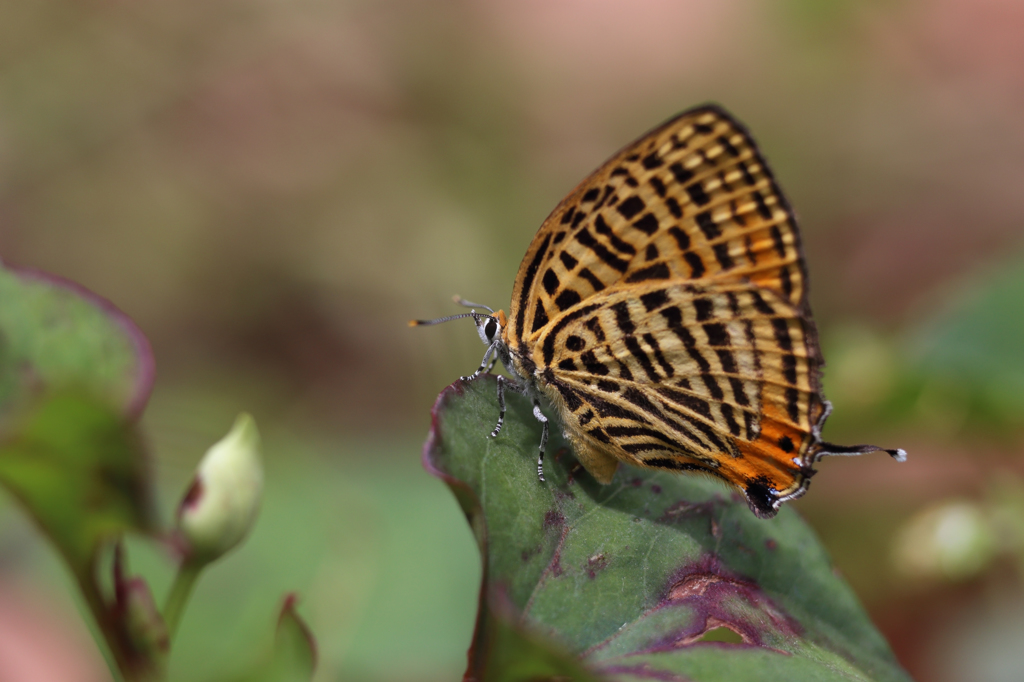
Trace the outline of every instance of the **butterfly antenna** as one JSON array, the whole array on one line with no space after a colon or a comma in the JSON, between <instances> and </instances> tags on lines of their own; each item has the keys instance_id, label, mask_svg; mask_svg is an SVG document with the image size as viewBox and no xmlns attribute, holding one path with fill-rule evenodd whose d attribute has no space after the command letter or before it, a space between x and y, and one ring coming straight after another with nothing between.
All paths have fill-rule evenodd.
<instances>
[{"instance_id":1,"label":"butterfly antenna","mask_svg":"<svg viewBox=\"0 0 1024 682\"><path fill-rule=\"evenodd\" d=\"M486 305L467 301L458 295L453 296L453 301L457 304L461 305L465 307L474 308L481 308L486 310L493 315L495 311L490 307Z\"/></svg>"},{"instance_id":2,"label":"butterfly antenna","mask_svg":"<svg viewBox=\"0 0 1024 682\"><path fill-rule=\"evenodd\" d=\"M479 319L482 315L471 311L470 313L458 314L430 320L409 320L409 327L434 325L461 318L472 317L475 319Z\"/></svg>"}]
</instances>

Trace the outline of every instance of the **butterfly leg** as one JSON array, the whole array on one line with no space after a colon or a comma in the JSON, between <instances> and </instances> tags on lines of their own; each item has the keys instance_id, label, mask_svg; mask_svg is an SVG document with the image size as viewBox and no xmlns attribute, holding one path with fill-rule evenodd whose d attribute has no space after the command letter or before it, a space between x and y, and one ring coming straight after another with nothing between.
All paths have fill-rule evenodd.
<instances>
[{"instance_id":1,"label":"butterfly leg","mask_svg":"<svg viewBox=\"0 0 1024 682\"><path fill-rule=\"evenodd\" d=\"M523 393L524 391L518 384L501 375L497 375L497 394L499 406L499 417L496 426L491 433L489 437L496 438L502 429L506 411L505 394L506 386L517 393Z\"/></svg>"},{"instance_id":2,"label":"butterfly leg","mask_svg":"<svg viewBox=\"0 0 1024 682\"><path fill-rule=\"evenodd\" d=\"M463 381L467 381L489 370L493 367L497 360L497 355L495 352L495 345L493 344L487 348L480 365L474 373L470 375L459 377ZM492 358L492 353L495 356Z\"/></svg>"},{"instance_id":3,"label":"butterfly leg","mask_svg":"<svg viewBox=\"0 0 1024 682\"><path fill-rule=\"evenodd\" d=\"M545 481L543 470L543 462L548 435L548 420L541 410L541 406L535 398L533 404L533 413L536 419L542 423L542 434L539 448L538 463L537 462L538 477L541 482Z\"/></svg>"}]
</instances>

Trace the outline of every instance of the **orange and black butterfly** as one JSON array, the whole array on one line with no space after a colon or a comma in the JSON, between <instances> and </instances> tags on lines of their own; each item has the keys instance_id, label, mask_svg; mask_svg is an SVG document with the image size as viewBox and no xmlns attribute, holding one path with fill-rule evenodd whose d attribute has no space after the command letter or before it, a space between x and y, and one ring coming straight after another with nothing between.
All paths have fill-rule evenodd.
<instances>
[{"instance_id":1,"label":"orange and black butterfly","mask_svg":"<svg viewBox=\"0 0 1024 682\"><path fill-rule=\"evenodd\" d=\"M772 518L781 504L806 492L815 462L825 455L857 455L881 449L871 445L839 446L822 441L819 433L832 407L821 392L820 373L823 362L807 297L807 277L795 216L747 130L720 107L704 105L681 114L622 149L572 191L543 223L526 252L515 281L509 314L463 301L464 305L488 310L415 323L428 324L472 316L487 350L476 376L501 361L514 378L498 377L499 418L491 437L497 437L504 421L506 389L528 394L544 427L537 466L541 481L548 428L542 405L551 405L580 463L600 483L610 483L620 461L639 467L708 474L740 488L757 517ZM907 454L898 449L885 451L901 462Z\"/></svg>"}]
</instances>

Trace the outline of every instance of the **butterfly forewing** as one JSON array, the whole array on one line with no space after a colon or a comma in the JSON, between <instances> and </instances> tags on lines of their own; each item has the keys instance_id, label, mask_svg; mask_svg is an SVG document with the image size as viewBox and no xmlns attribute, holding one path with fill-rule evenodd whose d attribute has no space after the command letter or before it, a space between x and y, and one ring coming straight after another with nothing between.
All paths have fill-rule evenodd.
<instances>
[{"instance_id":1,"label":"butterfly forewing","mask_svg":"<svg viewBox=\"0 0 1024 682\"><path fill-rule=\"evenodd\" d=\"M798 235L791 212L749 134L723 111L714 107L703 107L680 115L623 149L576 188L545 221L528 249L513 295L512 335L519 340L539 331L556 314L614 284L673 278L702 279L721 276L744 277L764 288L773 289L798 306L805 302L804 279Z\"/></svg>"},{"instance_id":2,"label":"butterfly forewing","mask_svg":"<svg viewBox=\"0 0 1024 682\"><path fill-rule=\"evenodd\" d=\"M608 457L648 467L707 471L742 487L752 501L759 494L770 502L800 492L810 469L814 431L824 409L818 382L820 355L806 299L805 276L797 228L791 211L748 133L719 108L705 107L686 112L626 147L582 183L549 216L530 245L515 286L506 337L516 356L531 358L544 390L557 406L584 464L604 462L602 478L610 478Z\"/></svg>"}]
</instances>

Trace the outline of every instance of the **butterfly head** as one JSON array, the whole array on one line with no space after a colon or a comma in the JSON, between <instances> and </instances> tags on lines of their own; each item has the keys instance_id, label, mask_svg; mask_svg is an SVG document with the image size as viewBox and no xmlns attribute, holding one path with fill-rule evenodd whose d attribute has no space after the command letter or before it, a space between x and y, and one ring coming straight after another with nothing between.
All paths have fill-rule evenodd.
<instances>
[{"instance_id":1,"label":"butterfly head","mask_svg":"<svg viewBox=\"0 0 1024 682\"><path fill-rule=\"evenodd\" d=\"M502 338L503 331L507 323L507 319L503 310L500 310L495 313L490 315L477 314L473 315L477 328L478 334L485 345L490 346Z\"/></svg>"},{"instance_id":2,"label":"butterfly head","mask_svg":"<svg viewBox=\"0 0 1024 682\"><path fill-rule=\"evenodd\" d=\"M432 325L463 318L470 317L474 320L478 334L484 344L490 347L502 339L502 335L507 323L507 317L503 310L495 311L487 305L467 302L456 295L455 302L466 307L477 308L482 308L488 311L487 313L479 313L474 309L467 313L429 320L410 320L410 326L419 326Z\"/></svg>"},{"instance_id":3,"label":"butterfly head","mask_svg":"<svg viewBox=\"0 0 1024 682\"><path fill-rule=\"evenodd\" d=\"M494 311L491 307L480 304L471 303L456 296L454 299L457 304L473 308L469 313L448 316L431 320L413 320L409 322L410 326L421 326L432 325L464 318L472 318L477 328L478 334L481 340L487 347L482 363L474 376L492 368L499 359L505 366L509 367L509 352L503 336L507 323L507 318L503 310ZM488 313L479 313L475 308L484 308Z\"/></svg>"}]
</instances>

